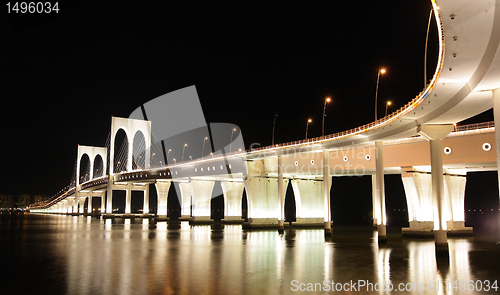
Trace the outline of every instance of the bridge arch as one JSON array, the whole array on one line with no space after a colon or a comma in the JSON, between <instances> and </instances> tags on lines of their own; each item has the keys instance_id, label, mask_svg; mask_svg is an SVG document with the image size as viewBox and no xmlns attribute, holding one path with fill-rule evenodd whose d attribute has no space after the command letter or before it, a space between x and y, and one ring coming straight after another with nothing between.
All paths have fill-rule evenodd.
<instances>
[{"instance_id":1,"label":"bridge arch","mask_svg":"<svg viewBox=\"0 0 500 295\"><path fill-rule=\"evenodd\" d=\"M137 130L133 138L132 149L132 168L133 170L138 169L144 169L145 167L146 162L145 158L146 150L146 143L144 134L142 130Z\"/></svg>"},{"instance_id":2,"label":"bridge arch","mask_svg":"<svg viewBox=\"0 0 500 295\"><path fill-rule=\"evenodd\" d=\"M96 157L99 156L103 164L103 168L100 170L104 171L105 169L104 164L107 160L107 147L98 147L78 145L77 154L77 167L76 171L77 175L76 174L77 187L81 183L80 180L82 175L81 174L80 168L82 157L86 156L89 160L89 170L88 168L89 174L87 180L91 180L95 178L104 175L102 174L95 176L94 172L95 172Z\"/></svg>"},{"instance_id":3,"label":"bridge arch","mask_svg":"<svg viewBox=\"0 0 500 295\"><path fill-rule=\"evenodd\" d=\"M140 132L144 138L144 167L140 167L145 169L149 168L150 160L151 138L151 122L149 121L140 120L116 117L112 117L110 148L110 173L112 174L122 170L115 170L116 161L115 160L115 140L117 135L120 130L124 131L128 140L128 149L126 155L126 166L124 170L129 171L133 171L133 164L134 142L136 135Z\"/></svg>"},{"instance_id":4,"label":"bridge arch","mask_svg":"<svg viewBox=\"0 0 500 295\"><path fill-rule=\"evenodd\" d=\"M130 148L130 141L129 136L124 128L119 128L116 133L113 141L114 145L110 152L110 156L113 155L113 168L112 172L117 173L122 171L126 171L129 163L129 159L128 155Z\"/></svg>"},{"instance_id":5,"label":"bridge arch","mask_svg":"<svg viewBox=\"0 0 500 295\"><path fill-rule=\"evenodd\" d=\"M92 165L89 155L87 153L83 153L80 158L79 163L79 171L78 169L79 175L79 183L83 183L90 180L91 175Z\"/></svg>"},{"instance_id":6,"label":"bridge arch","mask_svg":"<svg viewBox=\"0 0 500 295\"><path fill-rule=\"evenodd\" d=\"M100 154L96 154L93 161L93 168L92 175L93 173L93 178L97 178L103 176L105 173L105 168L103 158Z\"/></svg>"}]
</instances>

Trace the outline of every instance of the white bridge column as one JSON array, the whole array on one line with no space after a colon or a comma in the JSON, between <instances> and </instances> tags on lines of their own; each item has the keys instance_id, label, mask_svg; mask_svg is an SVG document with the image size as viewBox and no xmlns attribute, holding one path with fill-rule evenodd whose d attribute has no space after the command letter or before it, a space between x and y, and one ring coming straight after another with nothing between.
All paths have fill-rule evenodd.
<instances>
[{"instance_id":1,"label":"white bridge column","mask_svg":"<svg viewBox=\"0 0 500 295\"><path fill-rule=\"evenodd\" d=\"M84 205L86 198L87 197L84 197L80 196L78 200L78 206L79 204L78 213L80 214L84 214Z\"/></svg>"},{"instance_id":2,"label":"white bridge column","mask_svg":"<svg viewBox=\"0 0 500 295\"><path fill-rule=\"evenodd\" d=\"M76 196L74 199L73 197L72 204L72 209L71 213L74 214L78 214L78 200Z\"/></svg>"},{"instance_id":3,"label":"white bridge column","mask_svg":"<svg viewBox=\"0 0 500 295\"><path fill-rule=\"evenodd\" d=\"M326 236L330 236L332 232L331 210L330 199L331 179L330 175L329 154L329 150L323 150L323 189L324 211L324 232Z\"/></svg>"},{"instance_id":4,"label":"white bridge column","mask_svg":"<svg viewBox=\"0 0 500 295\"><path fill-rule=\"evenodd\" d=\"M92 213L92 196L93 198L92 192L87 194L88 204L87 213L90 214Z\"/></svg>"},{"instance_id":5,"label":"white bridge column","mask_svg":"<svg viewBox=\"0 0 500 295\"><path fill-rule=\"evenodd\" d=\"M112 214L112 208L113 190L113 186L112 181L113 183L113 177L109 175L109 179L107 191L107 199L105 209L106 214ZM113 157L111 156L110 158L112 162L113 161ZM111 163L110 165L110 169L112 169ZM109 154L112 155L112 152ZM110 174L112 172L111 170Z\"/></svg>"},{"instance_id":6,"label":"white bridge column","mask_svg":"<svg viewBox=\"0 0 500 295\"><path fill-rule=\"evenodd\" d=\"M221 222L228 223L241 223L245 220L242 217L242 196L244 188L244 182L226 181L221 181L221 186L223 191L224 201L224 218Z\"/></svg>"},{"instance_id":7,"label":"white bridge column","mask_svg":"<svg viewBox=\"0 0 500 295\"><path fill-rule=\"evenodd\" d=\"M181 216L180 220L191 220L192 218L191 214L192 192L192 188L189 182L179 182L178 184L180 192L180 196Z\"/></svg>"},{"instance_id":8,"label":"white bridge column","mask_svg":"<svg viewBox=\"0 0 500 295\"><path fill-rule=\"evenodd\" d=\"M447 207L447 229L452 233L468 234L472 234L472 227L465 227L465 198L466 176L462 175L449 175L444 175L445 193Z\"/></svg>"},{"instance_id":9,"label":"white bridge column","mask_svg":"<svg viewBox=\"0 0 500 295\"><path fill-rule=\"evenodd\" d=\"M131 191L132 193L131 185L133 185L129 182L128 184L127 182L126 189L125 206L125 214L130 214L131 212Z\"/></svg>"},{"instance_id":10,"label":"white bridge column","mask_svg":"<svg viewBox=\"0 0 500 295\"><path fill-rule=\"evenodd\" d=\"M261 228L278 227L278 220L280 217L280 212L278 192L278 179L267 176L265 172L264 164L262 160L258 160L254 161L246 161L247 177L244 182L248 201L248 222L244 223L243 226L249 228ZM288 179L283 179L283 187L288 186Z\"/></svg>"},{"instance_id":11,"label":"white bridge column","mask_svg":"<svg viewBox=\"0 0 500 295\"><path fill-rule=\"evenodd\" d=\"M324 208L323 189L323 181L316 179L293 179L291 182L295 198L296 208L296 222L295 224L303 226L319 226L324 225L324 216L325 212Z\"/></svg>"},{"instance_id":12,"label":"white bridge column","mask_svg":"<svg viewBox=\"0 0 500 295\"><path fill-rule=\"evenodd\" d=\"M101 214L105 214L106 212L106 193L107 195L106 191L103 191L101 195L101 205L100 212Z\"/></svg>"},{"instance_id":13,"label":"white bridge column","mask_svg":"<svg viewBox=\"0 0 500 295\"><path fill-rule=\"evenodd\" d=\"M427 172L409 171L402 174L402 181L404 186L408 209L409 224L409 228L402 228L403 236L426 236L433 235L434 227L434 211L431 174ZM450 233L463 234L472 234L472 227L465 227L464 205L466 177L463 175L453 175L445 174L443 176L445 203L443 210L447 228Z\"/></svg>"},{"instance_id":14,"label":"white bridge column","mask_svg":"<svg viewBox=\"0 0 500 295\"><path fill-rule=\"evenodd\" d=\"M277 168L278 174L278 200L279 210L278 229L280 230L284 230L284 220L285 216L284 211L284 199L283 178L283 162L282 155L279 155L278 158Z\"/></svg>"},{"instance_id":15,"label":"white bridge column","mask_svg":"<svg viewBox=\"0 0 500 295\"><path fill-rule=\"evenodd\" d=\"M377 207L376 209L377 215L378 243L387 243L386 224L385 190L384 183L384 173L383 150L383 142L378 141L375 142L376 154L376 162L375 160L376 168L375 181L376 201L373 205Z\"/></svg>"},{"instance_id":16,"label":"white bridge column","mask_svg":"<svg viewBox=\"0 0 500 295\"><path fill-rule=\"evenodd\" d=\"M430 233L434 230L433 211L433 202L431 180L431 174L423 172L410 171L404 173L401 175L407 201L409 224L409 228L402 228L403 235L425 235Z\"/></svg>"},{"instance_id":17,"label":"white bridge column","mask_svg":"<svg viewBox=\"0 0 500 295\"><path fill-rule=\"evenodd\" d=\"M143 208L143 214L149 214L149 183L146 183L143 190L144 196L143 201L144 199Z\"/></svg>"},{"instance_id":18,"label":"white bridge column","mask_svg":"<svg viewBox=\"0 0 500 295\"><path fill-rule=\"evenodd\" d=\"M168 195L171 184L171 181L160 181L158 180L155 184L155 185L157 192L157 214L160 220L161 219L165 219L167 218L168 200Z\"/></svg>"},{"instance_id":19,"label":"white bridge column","mask_svg":"<svg viewBox=\"0 0 500 295\"><path fill-rule=\"evenodd\" d=\"M453 129L454 125L423 125L418 128L418 133L430 142L431 173L434 210L434 227L436 251L436 255L448 255L447 231L446 216L445 214L446 202L444 191L443 170L442 156L443 152L442 145L442 139L446 137Z\"/></svg>"},{"instance_id":20,"label":"white bridge column","mask_svg":"<svg viewBox=\"0 0 500 295\"><path fill-rule=\"evenodd\" d=\"M190 184L191 184L193 199L193 219L189 222L194 223L212 223L214 219L211 219L211 202L212 192L215 182L216 181L200 180L191 180Z\"/></svg>"},{"instance_id":21,"label":"white bridge column","mask_svg":"<svg viewBox=\"0 0 500 295\"><path fill-rule=\"evenodd\" d=\"M500 167L500 112L500 88L498 89L493 90L493 109L494 113L495 133L496 152L497 156L497 173L499 189L499 198L500 196L500 172L498 167ZM499 228L500 226L500 213L499 215Z\"/></svg>"}]
</instances>

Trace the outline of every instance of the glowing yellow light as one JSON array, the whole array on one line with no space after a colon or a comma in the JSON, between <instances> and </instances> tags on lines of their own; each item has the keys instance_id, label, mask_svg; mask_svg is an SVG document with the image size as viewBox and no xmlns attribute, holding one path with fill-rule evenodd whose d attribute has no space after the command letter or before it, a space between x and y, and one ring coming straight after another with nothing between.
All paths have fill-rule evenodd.
<instances>
[{"instance_id":1,"label":"glowing yellow light","mask_svg":"<svg viewBox=\"0 0 500 295\"><path fill-rule=\"evenodd\" d=\"M328 96L326 99L326 102L330 102L331 100L330 96L329 98Z\"/></svg>"},{"instance_id":2,"label":"glowing yellow light","mask_svg":"<svg viewBox=\"0 0 500 295\"><path fill-rule=\"evenodd\" d=\"M311 123L313 121L310 119L308 119L308 123Z\"/></svg>"},{"instance_id":3,"label":"glowing yellow light","mask_svg":"<svg viewBox=\"0 0 500 295\"><path fill-rule=\"evenodd\" d=\"M385 69L381 69L380 72L382 74L383 74L387 71Z\"/></svg>"},{"instance_id":4,"label":"glowing yellow light","mask_svg":"<svg viewBox=\"0 0 500 295\"><path fill-rule=\"evenodd\" d=\"M391 105L392 103L393 102L389 101L388 100L387 105Z\"/></svg>"}]
</instances>

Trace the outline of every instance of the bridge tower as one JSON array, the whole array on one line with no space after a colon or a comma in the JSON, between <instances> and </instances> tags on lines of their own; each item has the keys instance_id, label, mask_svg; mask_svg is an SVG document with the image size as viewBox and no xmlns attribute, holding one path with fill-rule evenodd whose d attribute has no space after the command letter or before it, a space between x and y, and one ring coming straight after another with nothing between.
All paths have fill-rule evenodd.
<instances>
[{"instance_id":1,"label":"bridge tower","mask_svg":"<svg viewBox=\"0 0 500 295\"><path fill-rule=\"evenodd\" d=\"M127 164L124 171L130 172L132 170L133 155L142 147L134 146L134 139L137 134L142 134L145 144L145 160L144 169L150 169L151 133L151 122L142 120L122 118L118 117L112 117L111 124L110 149L109 176L107 194L106 214L113 214L112 208L113 190L126 190L126 195L125 214L131 214L131 190L142 190L144 193L144 199L143 214L149 214L149 183L138 185L134 185L130 183L121 183L115 182L114 176L115 172L115 167L114 163L115 159L115 141L118 131L123 130L126 136L128 145L127 154L126 156Z\"/></svg>"}]
</instances>

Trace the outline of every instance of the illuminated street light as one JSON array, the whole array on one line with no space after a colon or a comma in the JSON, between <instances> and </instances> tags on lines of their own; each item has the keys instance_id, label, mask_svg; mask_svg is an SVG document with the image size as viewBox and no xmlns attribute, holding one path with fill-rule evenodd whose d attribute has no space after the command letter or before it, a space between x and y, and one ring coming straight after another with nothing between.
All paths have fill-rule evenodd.
<instances>
[{"instance_id":1,"label":"illuminated street light","mask_svg":"<svg viewBox=\"0 0 500 295\"><path fill-rule=\"evenodd\" d=\"M322 136L324 136L324 124L325 118L326 104L331 101L331 98L329 97L328 96L325 100L323 113L322 128Z\"/></svg>"},{"instance_id":2,"label":"illuminated street light","mask_svg":"<svg viewBox=\"0 0 500 295\"><path fill-rule=\"evenodd\" d=\"M169 154L171 151L171 149L168 149L167 154L167 159L166 159L168 163L168 158Z\"/></svg>"},{"instance_id":3,"label":"illuminated street light","mask_svg":"<svg viewBox=\"0 0 500 295\"><path fill-rule=\"evenodd\" d=\"M187 143L185 143L183 147L182 155L181 160L181 162L183 162L183 158L185 149L187 147Z\"/></svg>"},{"instance_id":4,"label":"illuminated street light","mask_svg":"<svg viewBox=\"0 0 500 295\"><path fill-rule=\"evenodd\" d=\"M205 156L204 155L204 150L205 142L208 138L209 137L204 137L202 149L202 153L201 157Z\"/></svg>"},{"instance_id":5,"label":"illuminated street light","mask_svg":"<svg viewBox=\"0 0 500 295\"><path fill-rule=\"evenodd\" d=\"M278 115L276 112L274 118L273 123L273 127L272 140L272 144L274 147L274 142L275 126L276 118Z\"/></svg>"},{"instance_id":6,"label":"illuminated street light","mask_svg":"<svg viewBox=\"0 0 500 295\"><path fill-rule=\"evenodd\" d=\"M385 116L387 116L388 109L388 105L389 106L393 103L391 101L387 101L386 105Z\"/></svg>"},{"instance_id":7,"label":"illuminated street light","mask_svg":"<svg viewBox=\"0 0 500 295\"><path fill-rule=\"evenodd\" d=\"M377 80L376 88L375 103L375 122L378 118L377 112L377 108L378 102L377 104L378 90L380 74L385 74L386 70L382 68L378 71Z\"/></svg>"},{"instance_id":8,"label":"illuminated street light","mask_svg":"<svg viewBox=\"0 0 500 295\"><path fill-rule=\"evenodd\" d=\"M231 152L231 148L232 142L233 134L236 130L236 128L233 128L231 134L230 147L230 151L228 152Z\"/></svg>"},{"instance_id":9,"label":"illuminated street light","mask_svg":"<svg viewBox=\"0 0 500 295\"><path fill-rule=\"evenodd\" d=\"M311 119L308 119L306 126L305 139L307 139L308 127L309 123L313 122L312 121Z\"/></svg>"}]
</instances>

